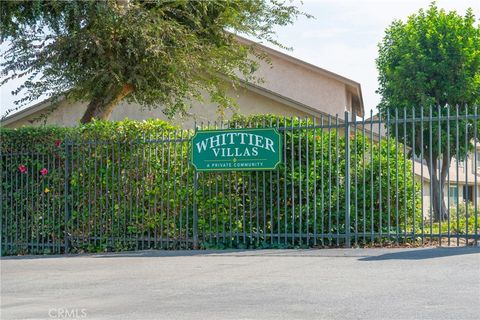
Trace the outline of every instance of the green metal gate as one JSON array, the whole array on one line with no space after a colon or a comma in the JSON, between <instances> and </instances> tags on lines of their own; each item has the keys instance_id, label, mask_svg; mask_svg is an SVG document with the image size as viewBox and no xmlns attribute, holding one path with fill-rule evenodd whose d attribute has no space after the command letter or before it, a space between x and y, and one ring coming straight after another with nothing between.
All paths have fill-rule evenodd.
<instances>
[{"instance_id":1,"label":"green metal gate","mask_svg":"<svg viewBox=\"0 0 480 320\"><path fill-rule=\"evenodd\" d=\"M478 243L478 219L477 126L479 118L475 109L439 108L415 109L393 114L372 116L368 119L350 119L350 115L312 119L260 116L249 122L198 124L196 128L277 128L283 139L283 163L274 171L196 172L190 164L190 141L194 130L169 131L133 139L91 139L62 140L60 147L45 151L26 149L20 145L2 149L1 160L1 241L2 254L87 252L153 249L232 248L307 248L312 247L389 246L406 244L470 245ZM445 173L442 162L448 165Z\"/></svg>"}]
</instances>

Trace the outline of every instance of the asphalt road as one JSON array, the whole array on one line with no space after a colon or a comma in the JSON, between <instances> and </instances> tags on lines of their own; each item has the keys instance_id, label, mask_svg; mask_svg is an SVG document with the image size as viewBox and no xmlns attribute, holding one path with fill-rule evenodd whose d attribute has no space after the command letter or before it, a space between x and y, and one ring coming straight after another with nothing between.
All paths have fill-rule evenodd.
<instances>
[{"instance_id":1,"label":"asphalt road","mask_svg":"<svg viewBox=\"0 0 480 320\"><path fill-rule=\"evenodd\" d=\"M106 254L96 255L4 258L1 262L1 319L290 319L480 319L480 248L427 248L423 249L355 249L299 250L223 251L187 251L179 252L145 251L133 253Z\"/></svg>"}]
</instances>

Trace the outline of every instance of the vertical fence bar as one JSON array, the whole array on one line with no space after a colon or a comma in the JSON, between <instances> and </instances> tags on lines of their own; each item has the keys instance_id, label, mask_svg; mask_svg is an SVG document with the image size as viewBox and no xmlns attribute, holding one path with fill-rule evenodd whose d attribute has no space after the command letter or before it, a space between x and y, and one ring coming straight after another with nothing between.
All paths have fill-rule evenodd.
<instances>
[{"instance_id":1,"label":"vertical fence bar","mask_svg":"<svg viewBox=\"0 0 480 320\"><path fill-rule=\"evenodd\" d=\"M64 193L65 212L64 219L64 249L65 253L69 253L69 230L68 226L70 219L70 213L71 215L69 203L70 191L70 180L71 170L70 166L71 150L71 142L65 139L65 153L66 161L65 159Z\"/></svg>"},{"instance_id":2,"label":"vertical fence bar","mask_svg":"<svg viewBox=\"0 0 480 320\"><path fill-rule=\"evenodd\" d=\"M185 160L186 162L185 167L186 165L186 187L187 191L186 198L186 206L185 229L185 237L186 235L185 244L185 248L188 249L190 248L190 237L189 233L190 227L190 219L189 215L190 207L190 191L189 193L190 187L190 173L191 159L190 157L191 153L190 151L191 132L189 129L186 134L186 139L187 139L185 143L187 144L186 151L187 156ZM157 237L156 233L157 231L155 228L155 241L157 241ZM155 150L155 158L157 158L157 147ZM193 200L192 202L192 213L193 211ZM196 121L194 124L194 129L196 126ZM157 201L155 197L155 203Z\"/></svg>"},{"instance_id":3,"label":"vertical fence bar","mask_svg":"<svg viewBox=\"0 0 480 320\"><path fill-rule=\"evenodd\" d=\"M148 249L148 232L147 228L148 210L147 203L148 205L148 198L146 194L147 185L148 181L148 163L146 147L147 147L147 138L146 133L143 133L142 138L139 142L139 148L141 148L140 171L141 173L139 178L140 180L139 196L140 208L137 206L137 214L141 214L141 231L140 238L136 241L140 241L142 250ZM175 189L172 191L175 193ZM175 182L174 184L174 188L175 188ZM107 199L108 201L108 194Z\"/></svg>"},{"instance_id":4,"label":"vertical fence bar","mask_svg":"<svg viewBox=\"0 0 480 320\"><path fill-rule=\"evenodd\" d=\"M97 218L100 220L99 227L99 242L101 246L104 246L104 232L106 231L104 227L106 225L105 216L105 210L104 203L105 199L104 188L104 184L103 182L106 174L104 166L104 159L105 155L104 144L104 140L96 141L97 149L99 146L100 150L99 173L100 182L99 189L99 204L100 210L99 214ZM137 207L138 209L138 202ZM73 199L73 193L72 196ZM137 167L138 169L138 164Z\"/></svg>"},{"instance_id":5,"label":"vertical fence bar","mask_svg":"<svg viewBox=\"0 0 480 320\"><path fill-rule=\"evenodd\" d=\"M108 199L110 191L109 188L109 156L110 158L109 151L109 144L108 140L100 142L102 143L102 148L105 154L104 155L105 160L104 165L102 176L105 181L105 186L104 193L102 199L102 203L104 202L105 206L104 211L101 213L104 218L103 222L104 230L104 246L106 250L109 246L110 240L110 235L108 229L109 229L109 225L108 221L110 216L109 213L109 199ZM77 187L77 199L78 197L78 185ZM142 222L142 229L144 225ZM77 220L77 226L78 224L78 218ZM143 245L142 248L143 250Z\"/></svg>"},{"instance_id":6,"label":"vertical fence bar","mask_svg":"<svg viewBox=\"0 0 480 320\"><path fill-rule=\"evenodd\" d=\"M310 201L309 197L310 191L309 191L310 169L310 164L309 157L310 159L309 148L309 139L308 139L310 132L311 128L310 126L310 122L308 118L306 118L305 121L306 125L305 134L305 144L306 148L305 152L306 164L306 170L305 175L306 179L306 187L305 191L306 197L306 210L305 208L306 216L306 246L310 245L310 237L309 226L310 218L309 220L310 210Z\"/></svg>"},{"instance_id":7,"label":"vertical fence bar","mask_svg":"<svg viewBox=\"0 0 480 320\"><path fill-rule=\"evenodd\" d=\"M194 179L193 200L193 223L192 227L193 235L193 247L196 251L199 248L198 243L198 210L197 197L196 195L198 187L198 173L194 168Z\"/></svg>"},{"instance_id":8,"label":"vertical fence bar","mask_svg":"<svg viewBox=\"0 0 480 320\"><path fill-rule=\"evenodd\" d=\"M280 239L281 229L280 202L280 194L281 190L280 185L280 165L278 165L276 171L276 187L277 193L276 191L277 196L276 196L277 228L277 244L279 247L281 238ZM276 119L276 126L277 130L279 130L280 122L279 124L280 119L278 116ZM282 146L284 149L285 140L283 140ZM283 153L283 149L278 151ZM285 165L285 158L283 158L283 161ZM272 228L273 230L273 226L272 224ZM273 233L272 236L273 238Z\"/></svg>"},{"instance_id":9,"label":"vertical fence bar","mask_svg":"<svg viewBox=\"0 0 480 320\"><path fill-rule=\"evenodd\" d=\"M416 206L416 194L415 179L416 181L415 172L415 165L416 151L415 134L416 124L415 120L416 116L416 110L414 107L412 110L412 120L411 118L412 124L412 153L411 157L412 161L411 160L412 166L412 185L413 189L412 194L413 207L412 220L412 237L414 244L416 241L416 232L415 223L417 211Z\"/></svg>"},{"instance_id":10,"label":"vertical fence bar","mask_svg":"<svg viewBox=\"0 0 480 320\"><path fill-rule=\"evenodd\" d=\"M387 175L387 238L390 243L391 239L391 199L390 172L390 143L391 139L390 132L390 111L391 110L387 109L386 119L386 123L385 125L386 129L387 149L387 169L386 167Z\"/></svg>"},{"instance_id":11,"label":"vertical fence bar","mask_svg":"<svg viewBox=\"0 0 480 320\"><path fill-rule=\"evenodd\" d=\"M434 172L433 161L433 151L431 146L433 145L432 139L433 133L432 124L433 120L432 113L432 108L434 108L430 106L429 109L429 117L428 121L429 127L429 161L429 165L430 171L429 169L430 181L430 214L429 218L430 236L430 242L434 241L433 240L433 207L434 203L433 194L433 178L432 176Z\"/></svg>"},{"instance_id":12,"label":"vertical fence bar","mask_svg":"<svg viewBox=\"0 0 480 320\"><path fill-rule=\"evenodd\" d=\"M396 234L396 243L398 246L399 242L399 203L398 184L399 180L398 169L398 119L398 110L396 107L395 112L395 197L396 203L395 201L396 208L395 212Z\"/></svg>"},{"instance_id":13,"label":"vertical fence bar","mask_svg":"<svg viewBox=\"0 0 480 320\"><path fill-rule=\"evenodd\" d=\"M116 184L115 177L115 141L113 140L108 142L111 148L111 173L110 182L111 184L109 200L107 196L107 201L111 200L110 201L111 218L110 225L111 230L110 231L110 242L111 250L114 251L116 243L115 230L115 217L116 213L115 204L115 187L118 186L118 181ZM82 218L82 230L84 224ZM82 201L83 204L83 196ZM83 165L82 168L83 170Z\"/></svg>"},{"instance_id":14,"label":"vertical fence bar","mask_svg":"<svg viewBox=\"0 0 480 320\"><path fill-rule=\"evenodd\" d=\"M303 224L302 213L302 143L301 145L302 137L302 119L298 117L298 161L299 179L299 183L298 187L299 191L299 203L298 207L299 211L299 244L301 247L302 243L302 222Z\"/></svg>"},{"instance_id":15,"label":"vertical fence bar","mask_svg":"<svg viewBox=\"0 0 480 320\"><path fill-rule=\"evenodd\" d=\"M286 245L288 242L287 234L288 230L288 210L287 189L287 133L286 135L287 129L287 119L288 118L284 117L283 139L284 164L284 168L283 177L284 175L283 183L284 189L283 187L284 195L284 218L283 216L284 222L284 244Z\"/></svg>"},{"instance_id":16,"label":"vertical fence bar","mask_svg":"<svg viewBox=\"0 0 480 320\"><path fill-rule=\"evenodd\" d=\"M406 168L407 160L407 151L406 147L407 141L406 131L407 125L407 111L405 107L403 110L403 166L403 177L404 185L403 192L404 204L403 202L404 210L404 242L407 242L407 222L408 218L407 207L407 172Z\"/></svg>"},{"instance_id":17,"label":"vertical fence bar","mask_svg":"<svg viewBox=\"0 0 480 320\"><path fill-rule=\"evenodd\" d=\"M320 149L321 147L320 154L320 179L321 211L321 233L320 231L321 237L321 241L322 247L324 244L324 238L323 234L327 233L324 231L325 221L324 222L325 217L324 186L324 164L323 166L324 160L324 136L325 130L323 126L324 126L324 118L325 117L321 116L321 121L320 126L321 124L320 135Z\"/></svg>"},{"instance_id":18,"label":"vertical fence bar","mask_svg":"<svg viewBox=\"0 0 480 320\"><path fill-rule=\"evenodd\" d=\"M382 240L382 185L383 180L382 175L382 137L381 133L382 121L381 123L382 116L380 111L378 114L378 151L379 163L378 167L379 171L378 176L379 184L378 182L379 194L378 198L379 200L379 210L378 237L380 245L383 245Z\"/></svg>"},{"instance_id":19,"label":"vertical fence bar","mask_svg":"<svg viewBox=\"0 0 480 320\"><path fill-rule=\"evenodd\" d=\"M7 156L9 155L3 153L3 144L0 140L0 257L4 257L4 247L6 243L4 239L5 235L7 234L4 229L4 224L5 226L4 220L7 216L4 212L4 205L7 201L7 194L4 189L4 184L3 182L7 179L4 176L4 172L8 172L7 162Z\"/></svg>"},{"instance_id":20,"label":"vertical fence bar","mask_svg":"<svg viewBox=\"0 0 480 320\"><path fill-rule=\"evenodd\" d=\"M448 160L447 177L447 228L448 246L452 245L451 244L451 236L450 231L451 233L450 226L451 228L450 211L450 168L451 164L450 147L450 142L451 138L450 133L450 108L451 107L447 106L447 158Z\"/></svg>"},{"instance_id":21,"label":"vertical fence bar","mask_svg":"<svg viewBox=\"0 0 480 320\"><path fill-rule=\"evenodd\" d=\"M21 162L26 164L28 170L23 174L21 175L20 180L20 195L21 193L20 202L20 214L19 221L20 219L19 234L19 242L21 250L25 250L28 249L28 244L25 238L28 233L27 231L28 227L27 221L28 211L27 205L25 202L25 197L24 193L26 188L24 187L27 185L28 181L27 181L30 168L28 165L27 150L26 143L22 145L21 157L22 161ZM33 173L33 166L32 168L32 175ZM25 229L25 234L23 233Z\"/></svg>"},{"instance_id":22,"label":"vertical fence bar","mask_svg":"<svg viewBox=\"0 0 480 320\"><path fill-rule=\"evenodd\" d=\"M237 247L239 246L240 242L240 232L238 231L244 231L243 227L245 226L242 224L242 229L240 230L237 229L240 221L239 218L239 214L240 200L242 200L242 205L243 205L244 194L242 192L242 199L235 197L235 242ZM234 172L235 184L235 195L238 195L239 191L239 174L241 177L241 173L237 172ZM237 123L236 121L233 125L234 128L237 128ZM242 214L242 222L243 224L243 218L244 214ZM242 187L242 191L243 191L243 186ZM244 206L241 207L244 208ZM243 180L242 183L243 184Z\"/></svg>"},{"instance_id":23,"label":"vertical fence bar","mask_svg":"<svg viewBox=\"0 0 480 320\"><path fill-rule=\"evenodd\" d=\"M477 142L478 138L477 133L477 106L474 106L474 119L473 123L474 127L473 126L474 134L474 158L475 156L474 163L474 246L480 246L478 235L478 209L477 205L478 189L477 177L478 171L477 173L478 167L478 158Z\"/></svg>"},{"instance_id":24,"label":"vertical fence bar","mask_svg":"<svg viewBox=\"0 0 480 320\"><path fill-rule=\"evenodd\" d=\"M424 245L425 233L425 229L424 206L424 183L425 185L424 176L424 162L426 163L424 156L424 111L423 106L421 106L420 111L420 143L421 147L420 147L421 169L421 195L422 193L421 202L422 213L421 220L421 244Z\"/></svg>"},{"instance_id":25,"label":"vertical fence bar","mask_svg":"<svg viewBox=\"0 0 480 320\"><path fill-rule=\"evenodd\" d=\"M316 156L317 150L317 134L316 121L316 117L313 117L313 171L314 169L313 175L314 179L313 180L313 207L314 213L313 234L314 240L312 245L317 246L317 160Z\"/></svg>"},{"instance_id":26,"label":"vertical fence bar","mask_svg":"<svg viewBox=\"0 0 480 320\"><path fill-rule=\"evenodd\" d=\"M370 115L370 162L371 160L370 169L370 221L371 225L370 226L370 230L371 242L373 243L375 239L374 235L374 228L375 224L374 219L374 167L375 169L374 160L374 154L373 150L374 144L374 139L373 132L374 134L373 123L373 110L371 110Z\"/></svg>"},{"instance_id":27,"label":"vertical fence bar","mask_svg":"<svg viewBox=\"0 0 480 320\"><path fill-rule=\"evenodd\" d=\"M171 191L170 184L167 184L166 197L166 247L170 249L170 227L171 225L170 220L170 216L171 206L175 205L170 201ZM171 151L172 145L172 138L171 138L174 133L168 131L167 140L167 181L169 182L174 181L171 176L172 158L172 149Z\"/></svg>"},{"instance_id":28,"label":"vertical fence bar","mask_svg":"<svg viewBox=\"0 0 480 320\"><path fill-rule=\"evenodd\" d=\"M161 136L161 167L162 171L161 178L161 182L160 192L162 196L160 198L160 241L160 248L163 249L164 243L164 226L165 208L165 183L168 182L165 172L165 143L166 145L165 131L162 131Z\"/></svg>"},{"instance_id":29,"label":"vertical fence bar","mask_svg":"<svg viewBox=\"0 0 480 320\"><path fill-rule=\"evenodd\" d=\"M349 113L350 112L346 111L344 116L345 122L345 211L346 209L345 216L345 227L346 247L350 248L351 244L350 243L350 189L351 191L350 180L350 132Z\"/></svg>"},{"instance_id":30,"label":"vertical fence bar","mask_svg":"<svg viewBox=\"0 0 480 320\"><path fill-rule=\"evenodd\" d=\"M193 209L192 216L192 225L193 249L197 250L198 248L198 206L197 202L198 178L198 173L194 166L193 168L193 176L194 182L193 180L192 211ZM194 128L194 135L196 134L197 130L197 124L195 121ZM191 161L194 159L190 159Z\"/></svg>"},{"instance_id":31,"label":"vertical fence bar","mask_svg":"<svg viewBox=\"0 0 480 320\"><path fill-rule=\"evenodd\" d=\"M40 178L40 174L39 169L45 166L45 155L43 151L41 156L37 150L31 149L25 149L26 161L32 161L32 169L31 174L26 175L25 192L25 204L25 234L26 252L39 253L39 243L40 231L44 225L44 218L41 222L39 218L44 216L48 203L45 200L45 193L43 188L46 184L44 181L45 177ZM40 198L40 209L33 213L34 202L33 198L37 196ZM34 190L34 186L37 182L41 185L39 190ZM36 166L33 165L36 161Z\"/></svg>"},{"instance_id":32,"label":"vertical fence bar","mask_svg":"<svg viewBox=\"0 0 480 320\"><path fill-rule=\"evenodd\" d=\"M144 195L144 202L146 206L144 210L144 214L146 217L146 222L147 230L146 235L144 233L144 237L146 236L147 244L147 249L153 249L152 245L151 222L152 222L151 215L152 217L151 211L154 206L151 205L151 194L153 190L154 180L149 177L153 177L152 166L151 167L152 161L151 162L152 154L152 147L154 146L154 142L152 142L152 134L153 133L149 132L144 143L147 150L144 153L145 170ZM112 145L112 157L114 154L114 145ZM112 159L112 164L116 163ZM112 191L116 190L112 186ZM114 199L114 195L112 193L112 199ZM146 188L149 192L145 192Z\"/></svg>"},{"instance_id":33,"label":"vertical fence bar","mask_svg":"<svg viewBox=\"0 0 480 320\"><path fill-rule=\"evenodd\" d=\"M442 160L445 158L442 154L442 150L441 129L442 128L441 124L441 120L442 110L438 104L437 109L438 141L438 153L439 157L437 166L438 168L438 178L439 176L438 186L440 195L438 201L438 205L440 213L438 221L439 225L438 230L438 241L440 246L442 246L442 222L443 218L444 211L443 213L444 205L444 196L443 173L444 166L449 165Z\"/></svg>"},{"instance_id":34,"label":"vertical fence bar","mask_svg":"<svg viewBox=\"0 0 480 320\"><path fill-rule=\"evenodd\" d=\"M469 227L468 223L469 217L469 196L468 173L468 166L469 168L468 160L469 156L468 153L469 147L468 149L469 144L468 129L469 125L468 116L468 108L469 107L465 106L465 133L464 131L465 137L465 144L464 146L466 154L464 163L465 177L464 191L465 191L464 197L465 201L465 245L468 245L469 235Z\"/></svg>"},{"instance_id":35,"label":"vertical fence bar","mask_svg":"<svg viewBox=\"0 0 480 320\"><path fill-rule=\"evenodd\" d=\"M362 183L363 189L362 187L363 195L362 193L363 205L363 229L362 233L363 237L363 244L365 244L366 240L366 196L367 198L366 189L366 126L365 115L363 115L362 118L362 173Z\"/></svg>"},{"instance_id":36,"label":"vertical fence bar","mask_svg":"<svg viewBox=\"0 0 480 320\"><path fill-rule=\"evenodd\" d=\"M94 210L93 215L93 234L92 232L93 243L96 248L97 245L97 228L99 224L98 217L98 208L99 204L97 202L97 184L98 186L97 179L97 172L98 174L97 167L98 145L93 141L89 143L92 145L94 149L94 154L93 158L94 164L94 171L92 180L94 184L93 197ZM68 158L66 153L65 158L65 163L68 163Z\"/></svg>"},{"instance_id":37,"label":"vertical fence bar","mask_svg":"<svg viewBox=\"0 0 480 320\"><path fill-rule=\"evenodd\" d=\"M36 253L40 252L39 251L39 238L41 234L39 231L39 225L35 224L40 222L38 220L38 215L42 216L41 226L42 234L45 227L45 215L44 213L45 207L44 203L47 202L47 217L49 214L49 209L48 192L47 195L41 187L39 193L39 189L38 182L39 178L38 167L35 174L37 180L33 176L31 186L31 194L32 200L31 202L32 210L34 206L33 199L35 195L42 195L42 206L41 211L37 210L36 214L32 212L32 226L36 231L36 241L35 245ZM31 155L32 159L36 158L37 164L39 161L39 152L35 152L36 156L33 154ZM45 166L45 160L44 158L45 156L42 152L42 167ZM36 181L37 184L35 193L34 186ZM43 253L45 248L42 243L42 251ZM32 249L34 244L32 240ZM46 202L45 200L45 196L47 196ZM49 155L46 156L49 157Z\"/></svg>"},{"instance_id":38,"label":"vertical fence bar","mask_svg":"<svg viewBox=\"0 0 480 320\"><path fill-rule=\"evenodd\" d=\"M292 202L291 200L292 205L291 210L291 218L292 216L291 223L292 221L291 230L292 236L291 240L291 244L294 245L295 239L295 185L294 187L295 181L294 177L295 175L294 171L295 167L294 152L294 119L292 116L291 121L291 196Z\"/></svg>"},{"instance_id":39,"label":"vertical fence bar","mask_svg":"<svg viewBox=\"0 0 480 320\"><path fill-rule=\"evenodd\" d=\"M456 245L459 246L460 236L460 224L459 214L460 208L459 201L460 197L459 178L459 145L460 147L459 140L459 108L457 104L456 107L456 115L455 119L456 127L456 146L455 150L457 150L456 157L456 185L457 189L456 210Z\"/></svg>"},{"instance_id":40,"label":"vertical fence bar","mask_svg":"<svg viewBox=\"0 0 480 320\"><path fill-rule=\"evenodd\" d=\"M143 231L144 226L143 222L141 228L139 226L140 222L139 219L143 219L143 213L139 210L140 206L141 187L141 181L143 172L141 170L137 170L135 177L136 178L135 185L135 206L134 210L135 224L135 239L134 237L135 245L135 249L138 251L141 245L143 248L142 233L139 233ZM135 167L140 169L141 162L144 162L140 158L140 154L142 146L141 140L137 138L134 143L136 154L135 160L136 162Z\"/></svg>"},{"instance_id":41,"label":"vertical fence bar","mask_svg":"<svg viewBox=\"0 0 480 320\"><path fill-rule=\"evenodd\" d=\"M354 212L355 210L354 217L354 245L358 247L358 164L359 160L358 153L357 132L358 128L357 127L357 122L356 115L354 112L352 115L352 120L354 124L353 132L354 154L354 160L353 158L354 166Z\"/></svg>"},{"instance_id":42,"label":"vertical fence bar","mask_svg":"<svg viewBox=\"0 0 480 320\"><path fill-rule=\"evenodd\" d=\"M274 172L270 170L269 181L269 188L270 194L269 192L270 198L269 210L270 218L270 245L273 246L273 237L275 225L274 218L273 194L273 176ZM273 120L271 117L270 120L269 127L272 128L273 124ZM278 187L277 189L277 196L279 192L280 191ZM278 165L276 171L277 173L278 171ZM278 122L278 118L277 116L277 120ZM278 125L277 128L278 130Z\"/></svg>"},{"instance_id":43,"label":"vertical fence bar","mask_svg":"<svg viewBox=\"0 0 480 320\"><path fill-rule=\"evenodd\" d=\"M339 218L340 212L340 168L339 157L340 159L339 152L339 123L338 114L336 114L335 121L335 155L336 165L335 167L336 171L335 173L336 177L335 182L336 182L335 186L336 202L336 246L339 246L340 230L340 216Z\"/></svg>"},{"instance_id":44,"label":"vertical fence bar","mask_svg":"<svg viewBox=\"0 0 480 320\"><path fill-rule=\"evenodd\" d=\"M129 198L128 193L127 181L123 182L122 175L122 154L127 156L127 150L128 144L127 140L123 143L121 143L119 138L118 145L120 156L119 158L120 162L118 168L119 191L117 200L122 209L122 212L118 211L118 218L117 222L119 239L121 238L123 247L126 248L128 242L127 238L128 230L128 202L127 198ZM123 168L130 167L129 164L130 158L123 159ZM88 212L90 217L90 208L89 208ZM88 154L90 155L90 150ZM90 194L89 197L90 200Z\"/></svg>"},{"instance_id":45,"label":"vertical fence bar","mask_svg":"<svg viewBox=\"0 0 480 320\"><path fill-rule=\"evenodd\" d=\"M19 249L19 239L18 234L19 222L21 225L21 221L20 217L23 207L22 203L23 202L19 201L15 201L15 215L14 213L15 221L15 252L18 253ZM19 180L19 175L17 172L15 175L15 190L17 195L18 190L20 190L20 194L21 195L22 195L23 175L20 175L20 179ZM19 157L20 161L19 162L23 164L23 144L21 144L19 149L18 147L17 149L20 153ZM20 196L21 201L22 197Z\"/></svg>"},{"instance_id":46,"label":"vertical fence bar","mask_svg":"<svg viewBox=\"0 0 480 320\"><path fill-rule=\"evenodd\" d=\"M14 204L13 185L14 181L13 176L14 168L13 164L14 162L12 146L9 143L8 148L9 153L8 157L10 161L5 160L5 167L7 171L7 179L9 176L9 194L8 192L9 198L9 204L10 206L6 208L5 216L6 220L4 227L3 225L2 234L6 233L5 234L5 250L7 254L11 254L13 249L13 243L12 236L10 233L10 229L13 224L13 218L12 214L14 209ZM1 252L4 253L4 251Z\"/></svg>"},{"instance_id":47,"label":"vertical fence bar","mask_svg":"<svg viewBox=\"0 0 480 320\"><path fill-rule=\"evenodd\" d=\"M226 237L226 224L227 222L223 214L222 216L223 234L223 239L222 241L224 246L228 245L227 244ZM227 173L222 171L221 175L222 179L221 178L222 192L222 197L226 197L225 190L225 175L227 175ZM225 207L223 200L222 203L222 210L226 215L227 211L230 219L231 219L231 214L230 198L229 196L228 208L230 209L226 210ZM222 120L221 125L222 130L224 127L224 123ZM231 224L231 220L230 221L230 226ZM231 228L228 229L231 231Z\"/></svg>"},{"instance_id":48,"label":"vertical fence bar","mask_svg":"<svg viewBox=\"0 0 480 320\"><path fill-rule=\"evenodd\" d=\"M173 134L173 139L171 143L173 143L173 156L172 163L174 163L173 176L172 180L173 188L173 193L172 216L173 221L172 225L173 227L172 234L172 249L177 248L178 245L179 235L177 231L177 215L179 221L180 217L178 210L178 205L179 197L177 193L177 184L179 184L181 180L178 176L178 154L178 130L175 130Z\"/></svg>"}]
</instances>

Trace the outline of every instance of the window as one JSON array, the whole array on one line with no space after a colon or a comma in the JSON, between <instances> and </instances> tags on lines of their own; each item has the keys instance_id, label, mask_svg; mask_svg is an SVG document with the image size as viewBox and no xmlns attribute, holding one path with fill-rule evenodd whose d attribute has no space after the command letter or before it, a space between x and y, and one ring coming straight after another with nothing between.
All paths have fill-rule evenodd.
<instances>
[{"instance_id":1,"label":"window","mask_svg":"<svg viewBox=\"0 0 480 320\"><path fill-rule=\"evenodd\" d=\"M449 192L450 202L452 203L456 203L458 200L458 188L455 186L450 186L449 188Z\"/></svg>"},{"instance_id":2,"label":"window","mask_svg":"<svg viewBox=\"0 0 480 320\"><path fill-rule=\"evenodd\" d=\"M463 186L463 201L467 202L473 202L473 192L474 194L473 186Z\"/></svg>"}]
</instances>

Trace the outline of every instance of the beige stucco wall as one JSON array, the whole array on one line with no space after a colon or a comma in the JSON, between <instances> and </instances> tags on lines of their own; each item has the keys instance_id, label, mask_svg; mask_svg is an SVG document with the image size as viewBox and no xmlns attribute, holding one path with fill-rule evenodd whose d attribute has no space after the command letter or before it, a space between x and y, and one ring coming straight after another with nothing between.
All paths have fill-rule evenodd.
<instances>
[{"instance_id":1,"label":"beige stucco wall","mask_svg":"<svg viewBox=\"0 0 480 320\"><path fill-rule=\"evenodd\" d=\"M161 108L149 110L142 109L139 105L122 102L114 109L110 120L117 121L127 118L135 120L142 120L151 118L167 120L186 128L192 128L195 121L199 122L216 121L221 120L217 106L211 103L205 103L195 102L190 112L191 116L181 118L167 119ZM232 88L228 93L232 96L236 97L239 107L226 110L224 118L229 119L234 112L246 115L261 113L271 113L285 116L302 117L310 116L309 114L277 101L256 93L245 88L241 88L235 91ZM87 106L86 102L73 102L64 101L50 114L44 119L30 124L30 120L40 117L44 111L37 112L5 126L12 128L21 126L51 124L70 126L77 125Z\"/></svg>"},{"instance_id":2,"label":"beige stucco wall","mask_svg":"<svg viewBox=\"0 0 480 320\"><path fill-rule=\"evenodd\" d=\"M259 61L260 67L257 72L259 77L265 79L265 83L262 83L261 86L271 91L280 93L284 96L302 103L322 112L333 115L339 114L342 119L346 109L351 107L351 100L348 96L349 93L345 84L335 79L328 77L305 66L300 65L276 56L271 56L272 67L266 61Z\"/></svg>"}]
</instances>

